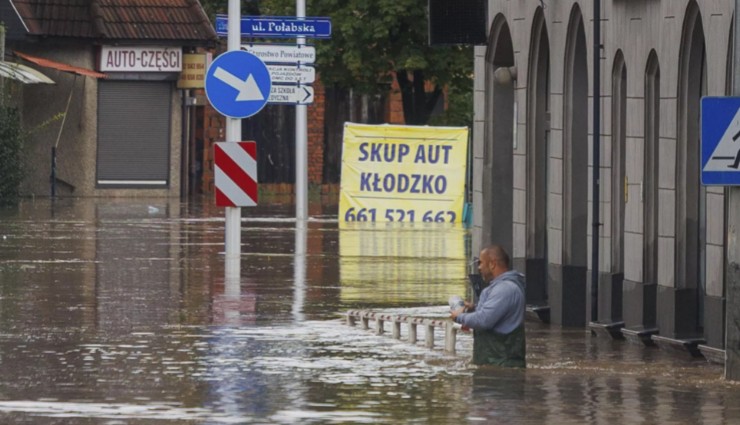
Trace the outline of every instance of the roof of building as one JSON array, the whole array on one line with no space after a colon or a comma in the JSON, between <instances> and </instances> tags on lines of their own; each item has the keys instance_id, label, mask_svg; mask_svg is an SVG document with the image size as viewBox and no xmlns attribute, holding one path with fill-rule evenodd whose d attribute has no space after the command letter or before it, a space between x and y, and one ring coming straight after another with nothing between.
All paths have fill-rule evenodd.
<instances>
[{"instance_id":1,"label":"roof of building","mask_svg":"<svg viewBox=\"0 0 740 425\"><path fill-rule=\"evenodd\" d=\"M106 74L84 68L71 65L45 58L38 57L17 51L14 51L14 54L21 58L46 68L50 68L79 75L97 78L107 78Z\"/></svg>"},{"instance_id":2,"label":"roof of building","mask_svg":"<svg viewBox=\"0 0 740 425\"><path fill-rule=\"evenodd\" d=\"M82 38L92 38L106 40L157 41L212 41L218 39L214 29L198 0L10 0L31 35Z\"/></svg>"}]
</instances>

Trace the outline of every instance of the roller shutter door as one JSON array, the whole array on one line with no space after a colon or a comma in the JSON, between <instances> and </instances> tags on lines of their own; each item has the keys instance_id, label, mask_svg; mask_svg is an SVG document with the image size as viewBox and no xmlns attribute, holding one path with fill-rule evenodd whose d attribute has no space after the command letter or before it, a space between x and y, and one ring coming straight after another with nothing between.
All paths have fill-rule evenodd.
<instances>
[{"instance_id":1,"label":"roller shutter door","mask_svg":"<svg viewBox=\"0 0 740 425\"><path fill-rule=\"evenodd\" d=\"M101 81L98 86L98 141L97 164L97 183L99 187L166 187L169 182L170 128L170 112L172 86L170 82L122 81Z\"/></svg>"}]
</instances>

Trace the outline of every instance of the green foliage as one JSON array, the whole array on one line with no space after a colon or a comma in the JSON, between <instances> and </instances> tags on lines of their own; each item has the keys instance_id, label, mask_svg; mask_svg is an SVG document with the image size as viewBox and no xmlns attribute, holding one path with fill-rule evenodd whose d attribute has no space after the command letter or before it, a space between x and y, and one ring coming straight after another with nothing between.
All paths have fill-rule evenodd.
<instances>
[{"instance_id":1,"label":"green foliage","mask_svg":"<svg viewBox=\"0 0 740 425\"><path fill-rule=\"evenodd\" d=\"M317 69L325 85L347 89L351 88L355 93L374 94L386 93L397 74L408 73L417 78L422 78L433 85L432 91L423 96L413 95L422 85L403 88L404 111L415 114L412 120L407 115L407 123L424 123L433 104L433 92L445 87L450 90L450 106L469 101L472 112L472 96L465 95L472 83L473 52L470 46L428 46L427 0L306 0L306 14L310 16L324 16L332 19L332 37L327 40L309 40L317 49ZM295 16L296 0L268 0L254 1L242 0L242 14L285 16ZM227 0L207 0L202 3L209 14L227 13Z\"/></svg>"},{"instance_id":2,"label":"green foliage","mask_svg":"<svg viewBox=\"0 0 740 425\"><path fill-rule=\"evenodd\" d=\"M307 0L307 14L314 16L326 16L331 18L333 28L331 40L316 40L317 56L317 66L324 82L370 94L375 94L385 91L398 71L422 71L427 80L438 86L465 84L471 81L473 56L471 47L455 46L428 46L427 0ZM263 0L260 4L261 13L267 15L290 15L295 13L295 0Z\"/></svg>"},{"instance_id":3,"label":"green foliage","mask_svg":"<svg viewBox=\"0 0 740 425\"><path fill-rule=\"evenodd\" d=\"M431 117L428 124L435 126L464 126L472 129L473 117L473 93L472 84L466 87L452 86L447 93L447 109L441 114Z\"/></svg>"},{"instance_id":4,"label":"green foliage","mask_svg":"<svg viewBox=\"0 0 740 425\"><path fill-rule=\"evenodd\" d=\"M4 102L0 102L0 205L12 205L18 202L20 186L24 173L22 157L25 133L23 131L19 112L15 107L9 106Z\"/></svg>"}]
</instances>

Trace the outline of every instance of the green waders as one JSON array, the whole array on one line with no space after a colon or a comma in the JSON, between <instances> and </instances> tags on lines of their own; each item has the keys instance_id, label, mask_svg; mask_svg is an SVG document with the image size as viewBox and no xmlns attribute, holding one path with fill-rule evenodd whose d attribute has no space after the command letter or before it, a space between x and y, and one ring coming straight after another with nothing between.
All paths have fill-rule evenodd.
<instances>
[{"instance_id":1,"label":"green waders","mask_svg":"<svg viewBox=\"0 0 740 425\"><path fill-rule=\"evenodd\" d=\"M482 365L489 364L507 367L518 367L522 368L526 367L525 355L526 351L525 342L525 332L524 323L522 325L509 334L503 334L490 330L474 330L473 363L477 365Z\"/></svg>"}]
</instances>

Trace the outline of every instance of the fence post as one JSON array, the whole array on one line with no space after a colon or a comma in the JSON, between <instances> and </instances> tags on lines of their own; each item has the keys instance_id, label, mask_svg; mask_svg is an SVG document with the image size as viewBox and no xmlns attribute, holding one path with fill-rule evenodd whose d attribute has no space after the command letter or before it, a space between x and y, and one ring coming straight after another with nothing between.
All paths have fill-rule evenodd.
<instances>
[{"instance_id":1,"label":"fence post","mask_svg":"<svg viewBox=\"0 0 740 425\"><path fill-rule=\"evenodd\" d=\"M454 326L454 323L448 320L445 324L445 351L450 354L455 354L456 350L456 338L457 330Z\"/></svg>"},{"instance_id":2,"label":"fence post","mask_svg":"<svg viewBox=\"0 0 740 425\"><path fill-rule=\"evenodd\" d=\"M408 325L408 342L415 344L417 340L417 325L409 320Z\"/></svg>"},{"instance_id":3,"label":"fence post","mask_svg":"<svg viewBox=\"0 0 740 425\"><path fill-rule=\"evenodd\" d=\"M434 326L431 324L427 324L426 328L425 339L425 343L426 347L432 349L434 346Z\"/></svg>"},{"instance_id":4,"label":"fence post","mask_svg":"<svg viewBox=\"0 0 740 425\"><path fill-rule=\"evenodd\" d=\"M400 339L401 335L401 324L400 319L396 317L393 321L393 326L392 335L394 339Z\"/></svg>"}]
</instances>

